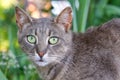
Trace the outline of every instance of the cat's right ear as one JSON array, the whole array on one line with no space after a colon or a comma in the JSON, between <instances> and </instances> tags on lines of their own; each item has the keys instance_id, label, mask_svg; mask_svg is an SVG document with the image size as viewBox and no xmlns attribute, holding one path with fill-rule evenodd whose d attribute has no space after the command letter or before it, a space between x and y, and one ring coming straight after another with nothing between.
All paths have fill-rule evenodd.
<instances>
[{"instance_id":1,"label":"cat's right ear","mask_svg":"<svg viewBox=\"0 0 120 80\"><path fill-rule=\"evenodd\" d=\"M25 25L26 24L31 22L31 18L25 13L25 11L18 7L15 7L15 12L16 18L16 22L20 31L22 30L22 29Z\"/></svg>"}]
</instances>

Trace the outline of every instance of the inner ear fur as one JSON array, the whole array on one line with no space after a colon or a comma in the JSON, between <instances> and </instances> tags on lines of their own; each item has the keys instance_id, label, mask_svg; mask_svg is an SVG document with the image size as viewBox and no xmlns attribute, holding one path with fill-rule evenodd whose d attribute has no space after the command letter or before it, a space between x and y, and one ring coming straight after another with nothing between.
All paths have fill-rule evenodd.
<instances>
[{"instance_id":1,"label":"inner ear fur","mask_svg":"<svg viewBox=\"0 0 120 80\"><path fill-rule=\"evenodd\" d=\"M24 10L18 7L15 7L15 12L16 18L16 22L18 26L19 30L22 30L23 26L26 24L31 22L31 19Z\"/></svg>"},{"instance_id":2,"label":"inner ear fur","mask_svg":"<svg viewBox=\"0 0 120 80\"><path fill-rule=\"evenodd\" d=\"M69 7L67 7L56 17L55 22L63 25L65 30L66 31L67 31L71 28L72 22L72 9Z\"/></svg>"}]
</instances>

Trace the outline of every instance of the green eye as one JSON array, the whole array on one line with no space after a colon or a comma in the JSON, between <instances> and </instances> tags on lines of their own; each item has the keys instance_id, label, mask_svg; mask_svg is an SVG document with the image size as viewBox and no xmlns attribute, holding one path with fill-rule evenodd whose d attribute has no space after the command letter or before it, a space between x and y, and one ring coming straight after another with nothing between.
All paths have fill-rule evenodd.
<instances>
[{"instance_id":1,"label":"green eye","mask_svg":"<svg viewBox=\"0 0 120 80\"><path fill-rule=\"evenodd\" d=\"M58 37L51 37L49 40L49 44L55 45L53 44L56 44L58 41Z\"/></svg>"},{"instance_id":2,"label":"green eye","mask_svg":"<svg viewBox=\"0 0 120 80\"><path fill-rule=\"evenodd\" d=\"M31 35L28 35L27 38L28 42L33 44L37 41L36 40L35 36Z\"/></svg>"}]
</instances>

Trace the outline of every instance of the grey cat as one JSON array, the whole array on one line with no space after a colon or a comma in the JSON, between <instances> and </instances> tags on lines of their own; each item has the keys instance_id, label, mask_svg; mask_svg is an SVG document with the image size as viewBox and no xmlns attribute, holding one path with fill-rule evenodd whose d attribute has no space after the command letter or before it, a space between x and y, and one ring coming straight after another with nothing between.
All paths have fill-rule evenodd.
<instances>
[{"instance_id":1,"label":"grey cat","mask_svg":"<svg viewBox=\"0 0 120 80\"><path fill-rule=\"evenodd\" d=\"M26 12L21 9L17 7L16 8L16 20L18 27L18 40L21 47L27 54L36 67L39 73L42 77L45 80L120 80L120 19L114 19L98 27L89 29L84 33L75 33L70 30L72 22L72 14L71 16L72 11L70 7L65 8L56 18L45 18L35 19L30 17Z\"/></svg>"}]
</instances>

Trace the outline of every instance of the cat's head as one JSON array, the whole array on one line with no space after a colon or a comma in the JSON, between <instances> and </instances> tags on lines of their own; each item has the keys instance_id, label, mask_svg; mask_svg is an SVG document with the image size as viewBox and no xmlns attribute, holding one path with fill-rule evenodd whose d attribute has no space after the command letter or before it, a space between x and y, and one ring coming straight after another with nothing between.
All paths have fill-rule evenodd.
<instances>
[{"instance_id":1,"label":"cat's head","mask_svg":"<svg viewBox=\"0 0 120 80\"><path fill-rule=\"evenodd\" d=\"M17 7L16 8L16 22L18 26L18 40L21 47L34 62L36 65L41 66L46 66L46 65L58 62L61 62L63 58L64 58L67 53L68 50L70 49L72 36L70 29L72 21L72 17L71 13L72 11L70 7L65 8L55 19L47 18L34 19L28 15L25 11Z\"/></svg>"}]
</instances>

